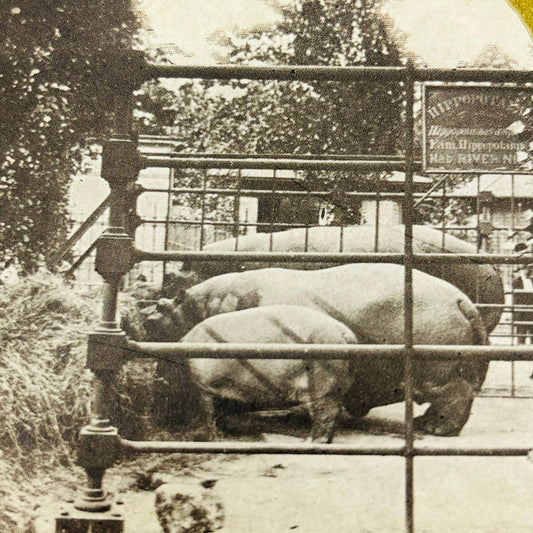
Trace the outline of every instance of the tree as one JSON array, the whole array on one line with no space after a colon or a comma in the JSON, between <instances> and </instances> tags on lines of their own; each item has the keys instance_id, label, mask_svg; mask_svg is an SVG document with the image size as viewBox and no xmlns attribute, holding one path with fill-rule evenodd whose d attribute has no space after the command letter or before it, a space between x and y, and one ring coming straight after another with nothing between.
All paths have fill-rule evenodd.
<instances>
[{"instance_id":1,"label":"tree","mask_svg":"<svg viewBox=\"0 0 533 533\"><path fill-rule=\"evenodd\" d=\"M175 130L193 140L195 146L216 151L281 154L395 154L401 152L404 138L402 128L404 91L399 83L286 82L245 80L225 83L193 82L183 85L179 91L180 108L184 102L191 102L202 111L191 117L190 107L178 115ZM254 31L242 37L228 36L225 44L230 47L229 60L235 63L258 64L319 65L363 65L382 66L403 64L400 52L388 36L385 25L377 11L379 2L372 0L298 0L284 10L282 22L273 29ZM306 187L313 190L327 188L333 190L337 215L346 222L354 222L358 220L357 203L344 196L343 192L353 187L354 174L343 172L308 172L305 181ZM369 174L366 179L376 179Z\"/></svg>"},{"instance_id":2,"label":"tree","mask_svg":"<svg viewBox=\"0 0 533 533\"><path fill-rule=\"evenodd\" d=\"M65 239L69 224L66 209L67 190L70 176L78 169L83 149L89 136L101 136L110 130L113 113L113 90L101 79L111 53L131 49L138 24L129 0L95 0L91 2L79 2L75 0L4 0L0 6L0 40L2 44L0 88L0 266L15 258L24 270L31 271Z\"/></svg>"},{"instance_id":3,"label":"tree","mask_svg":"<svg viewBox=\"0 0 533 533\"><path fill-rule=\"evenodd\" d=\"M403 92L399 84L326 82L247 82L247 92L230 103L248 117L261 117L261 125L255 125L254 140L257 150L266 152L319 153L324 152L374 154L395 153L401 150L401 107ZM271 32L256 32L243 41L235 41L230 57L232 61L242 63L262 62L293 65L388 66L401 64L400 52L389 39L384 25L377 13L378 2L365 0L333 2L329 0L298 0L291 10L285 10L283 21ZM237 146L243 139L235 136L234 142Z\"/></svg>"}]
</instances>

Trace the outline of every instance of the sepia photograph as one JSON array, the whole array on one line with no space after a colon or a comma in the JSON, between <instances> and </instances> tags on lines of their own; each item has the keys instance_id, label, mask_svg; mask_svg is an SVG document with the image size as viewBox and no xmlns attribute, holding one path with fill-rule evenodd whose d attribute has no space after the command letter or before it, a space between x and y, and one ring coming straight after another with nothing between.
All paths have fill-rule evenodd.
<instances>
[{"instance_id":1,"label":"sepia photograph","mask_svg":"<svg viewBox=\"0 0 533 533\"><path fill-rule=\"evenodd\" d=\"M0 9L0 533L525 533L533 530L533 229L533 3L519 0L3 0Z\"/></svg>"}]
</instances>

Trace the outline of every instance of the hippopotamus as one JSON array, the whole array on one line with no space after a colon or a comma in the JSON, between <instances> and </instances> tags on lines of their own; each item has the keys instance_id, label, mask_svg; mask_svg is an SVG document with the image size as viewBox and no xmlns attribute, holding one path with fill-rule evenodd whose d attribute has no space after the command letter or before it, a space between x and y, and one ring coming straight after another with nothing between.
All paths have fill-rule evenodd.
<instances>
[{"instance_id":1,"label":"hippopotamus","mask_svg":"<svg viewBox=\"0 0 533 533\"><path fill-rule=\"evenodd\" d=\"M380 225L376 247L376 230L374 225L358 225L345 227L321 226L307 228L299 228L273 233L260 233L228 239L206 245L202 250L212 252L237 250L242 252L259 251L290 252L336 252L369 253L377 251L384 253L403 253L405 225ZM447 264L434 261L417 264L417 269L447 281L456 286L474 302L482 304L504 304L504 291L501 278L493 266L474 262ZM198 261L185 263L183 271L196 273L199 281L225 273L262 268L266 266L296 269L319 269L331 266L324 263L310 262L268 263L236 260L238 261ZM413 253L435 253L448 252L458 254L471 254L476 252L475 246L453 236L427 226L413 225ZM502 308L481 307L479 310L489 334L500 321Z\"/></svg>"},{"instance_id":2,"label":"hippopotamus","mask_svg":"<svg viewBox=\"0 0 533 533\"><path fill-rule=\"evenodd\" d=\"M156 312L147 321L146 326L151 341L178 341L195 326L211 316L257 307L283 304L308 307L326 314L347 326L362 344L404 344L404 267L392 264L365 264L359 263L312 271L272 268L225 274L211 278L184 291L173 300L160 300ZM414 398L419 403L430 402L430 407L415 423L420 430L437 435L457 435L468 419L474 395L481 388L487 369L487 363L479 360L429 360L416 362L414 366ZM414 344L454 345L487 344L487 332L479 313L470 299L450 283L414 269L413 286ZM399 358L363 357L352 360L351 369L353 384L342 400L347 411L357 416L363 416L370 408L400 401L404 398L403 365Z\"/></svg>"},{"instance_id":3,"label":"hippopotamus","mask_svg":"<svg viewBox=\"0 0 533 533\"><path fill-rule=\"evenodd\" d=\"M223 406L238 404L252 408L288 408L299 406L308 410L312 421L311 440L328 443L332 441L336 425L342 409L342 399L352 384L347 360L291 360L188 359L189 374L193 382L204 392L202 405L210 418L215 406ZM294 343L317 344L355 344L358 340L347 326L319 311L306 307L290 305L272 305L225 313L209 317L195 326L180 341L188 343L227 342L234 343ZM180 391L176 391L173 401L180 401Z\"/></svg>"}]
</instances>

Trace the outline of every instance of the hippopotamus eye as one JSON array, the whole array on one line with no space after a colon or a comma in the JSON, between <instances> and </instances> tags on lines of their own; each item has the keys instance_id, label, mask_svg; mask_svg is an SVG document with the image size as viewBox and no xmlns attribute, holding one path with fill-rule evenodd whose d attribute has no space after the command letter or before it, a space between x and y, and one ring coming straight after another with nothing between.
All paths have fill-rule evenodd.
<instances>
[{"instance_id":1,"label":"hippopotamus eye","mask_svg":"<svg viewBox=\"0 0 533 533\"><path fill-rule=\"evenodd\" d=\"M163 299L158 300L156 307L157 312L163 312L167 311L175 306L175 304L174 300L162 298Z\"/></svg>"},{"instance_id":2,"label":"hippopotamus eye","mask_svg":"<svg viewBox=\"0 0 533 533\"><path fill-rule=\"evenodd\" d=\"M187 298L187 293L185 289L181 288L177 293L173 300L174 305L179 305L183 303Z\"/></svg>"}]
</instances>

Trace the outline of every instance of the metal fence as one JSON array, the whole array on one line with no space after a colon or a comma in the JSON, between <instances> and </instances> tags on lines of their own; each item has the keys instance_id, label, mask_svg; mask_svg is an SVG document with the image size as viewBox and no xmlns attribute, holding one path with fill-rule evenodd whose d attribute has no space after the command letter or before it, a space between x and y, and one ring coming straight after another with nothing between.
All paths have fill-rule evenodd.
<instances>
[{"instance_id":1,"label":"metal fence","mask_svg":"<svg viewBox=\"0 0 533 533\"><path fill-rule=\"evenodd\" d=\"M448 226L442 216L444 233L455 231L474 232L479 253L466 256L438 253L414 253L411 238L417 200L428 194L441 199L443 213L449 200L445 187L428 193L415 193L414 174L420 163L414 160L414 98L416 86L425 81L524 83L531 81L532 72L477 69L446 70L405 67L249 67L238 66L198 67L155 66L131 60L128 75L112 81L120 92L118 99L117 137L105 147L102 175L111 185L110 228L99 241L95 266L104 279L104 298L101 326L89 338L88 365L95 374L91 424L81 431L79 462L87 470L89 485L76 509L98 513L110 508L102 483L103 475L121 449L145 453L241 453L402 456L405 460L405 531L414 531L414 457L419 456L524 456L530 447L499 447L488 445L479 447L421 446L415 442L413 418L413 366L416 361L439 358L529 362L533 360L533 351L530 346L513 340L513 313L504 331L498 333L504 341L488 346L413 346L413 269L420 262L476 262L500 265L507 270L533 262L533 257L498 250L495 254L487 250L487 236L481 237L483 206L476 199L477 222L468 230ZM135 358L156 357L172 361L181 358L235 358L352 359L371 354L402 359L404 368L405 394L405 439L400 444L364 447L335 444L273 444L230 442L208 443L168 442L133 442L120 438L110 422L109 411L112 399L109 383L124 362ZM240 261L244 259L267 263L288 261L306 263L394 262L404 265L404 345L268 345L156 343L134 342L126 338L116 322L117 297L122 277L128 273L132 265L147 261L171 262L200 261ZM142 81L155 77L197 78L214 79L307 80L377 83L401 83L405 91L404 152L402 156L273 156L221 155L139 154L131 132L131 86L124 87L123 79ZM138 190L132 188L140 168L199 169L231 169L237 172L236 186L219 187L204 176L196 191L174 185L170 195L198 194L200 219L185 222L199 229L199 249L205 241L207 227L229 227L238 244L238 235L249 228L275 230L296 224L274 220L247 222L235 216L227 220L213 220L207 216L207 195L233 197L233 214L241 212L237 205L245 195L304 197L310 192L278 190L275 178L269 189L244 190L238 169L260 169L304 171L316 170L362 172L399 171L405 173L405 182L401 193L405 243L403 253L374 253L356 253L268 252L170 250L152 251L135 248L128 230L128 216L134 213ZM368 197L380 203L399 194L353 192L354 196ZM310 227L309 222L297 226Z\"/></svg>"}]
</instances>

